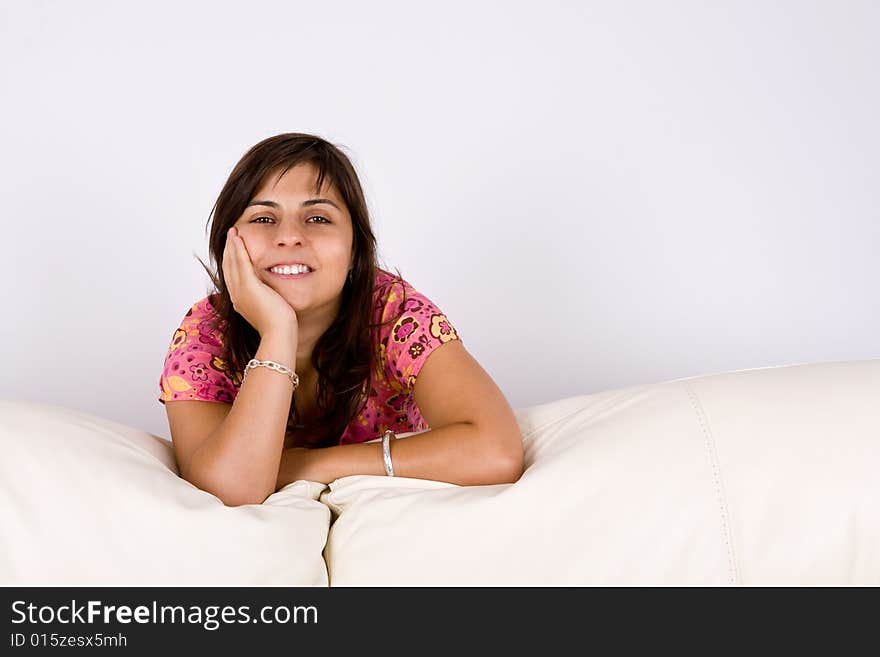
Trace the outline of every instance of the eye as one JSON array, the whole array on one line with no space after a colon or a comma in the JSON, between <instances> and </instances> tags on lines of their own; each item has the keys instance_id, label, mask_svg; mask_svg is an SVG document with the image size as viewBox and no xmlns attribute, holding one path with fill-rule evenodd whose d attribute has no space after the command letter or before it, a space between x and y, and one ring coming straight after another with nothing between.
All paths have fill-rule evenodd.
<instances>
[{"instance_id":1,"label":"eye","mask_svg":"<svg viewBox=\"0 0 880 657\"><path fill-rule=\"evenodd\" d=\"M274 221L271 217L265 216L261 216L253 219L250 223L266 223L259 220L263 219L268 219ZM325 223L332 223L324 217L319 215L315 215L308 218L311 219L321 219Z\"/></svg>"}]
</instances>

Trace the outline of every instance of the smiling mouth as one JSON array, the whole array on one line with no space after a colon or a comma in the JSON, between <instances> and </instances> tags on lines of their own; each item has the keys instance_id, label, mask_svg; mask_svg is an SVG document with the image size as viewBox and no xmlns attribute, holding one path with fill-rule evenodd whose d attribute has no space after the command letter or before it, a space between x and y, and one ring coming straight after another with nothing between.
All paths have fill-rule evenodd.
<instances>
[{"instance_id":1,"label":"smiling mouth","mask_svg":"<svg viewBox=\"0 0 880 657\"><path fill-rule=\"evenodd\" d=\"M277 277L283 279L294 279L303 278L315 272L312 271L306 271L301 273L297 273L285 274L275 272L270 270L265 270L272 276Z\"/></svg>"}]
</instances>

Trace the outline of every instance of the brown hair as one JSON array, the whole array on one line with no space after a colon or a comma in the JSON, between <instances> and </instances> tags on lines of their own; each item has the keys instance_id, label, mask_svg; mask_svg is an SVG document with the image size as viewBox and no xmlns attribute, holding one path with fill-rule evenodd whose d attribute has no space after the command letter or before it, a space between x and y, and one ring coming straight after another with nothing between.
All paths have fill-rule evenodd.
<instances>
[{"instance_id":1,"label":"brown hair","mask_svg":"<svg viewBox=\"0 0 880 657\"><path fill-rule=\"evenodd\" d=\"M309 162L317 168L316 192L320 192L326 176L344 200L352 220L354 267L343 288L339 314L318 340L310 358L318 377L317 398L318 418L309 429L310 441L298 444L309 447L323 447L337 444L347 426L362 410L372 389L373 372L384 365L377 362L378 328L399 319L405 306L405 288L399 269L387 287L400 282L404 295L397 315L377 324L370 323L375 303L383 303L375 298L375 275L379 270L376 243L360 181L348 157L336 146L317 136L300 133L287 133L268 138L254 145L237 163L220 193L208 218L210 226L209 253L215 267L211 269L199 259L215 287L209 294L217 329L221 333L227 372L238 386L244 367L258 350L260 335L234 308L222 273L222 260L228 229L233 226L266 178L283 167L281 175L298 163ZM294 392L286 429L291 430L300 420ZM379 290L379 298L384 300L386 289Z\"/></svg>"}]
</instances>

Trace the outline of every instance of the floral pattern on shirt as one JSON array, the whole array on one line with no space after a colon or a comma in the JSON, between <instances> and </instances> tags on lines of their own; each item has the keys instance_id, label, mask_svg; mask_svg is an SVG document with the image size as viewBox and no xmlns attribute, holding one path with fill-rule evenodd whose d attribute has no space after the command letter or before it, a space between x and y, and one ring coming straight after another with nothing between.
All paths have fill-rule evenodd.
<instances>
[{"instance_id":1,"label":"floral pattern on shirt","mask_svg":"<svg viewBox=\"0 0 880 657\"><path fill-rule=\"evenodd\" d=\"M338 444L360 443L376 438L389 428L398 433L421 431L429 428L415 403L413 392L420 370L432 352L447 342L461 339L453 325L438 307L404 280L407 301L403 304L403 290L393 275L380 269L376 274L372 322L386 321L403 311L398 320L381 327L376 347L377 366L366 405L341 436ZM194 303L173 333L159 382L159 402L183 400L207 401L232 404L241 385L242 372L232 372L223 356L222 333L215 328L210 315L212 308L209 296Z\"/></svg>"}]
</instances>

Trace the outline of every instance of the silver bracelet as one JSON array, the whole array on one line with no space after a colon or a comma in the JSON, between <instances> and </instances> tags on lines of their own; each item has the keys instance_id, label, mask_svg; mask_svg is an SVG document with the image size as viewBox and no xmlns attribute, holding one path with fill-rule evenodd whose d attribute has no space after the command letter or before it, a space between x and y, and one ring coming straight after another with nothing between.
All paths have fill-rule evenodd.
<instances>
[{"instance_id":1,"label":"silver bracelet","mask_svg":"<svg viewBox=\"0 0 880 657\"><path fill-rule=\"evenodd\" d=\"M279 372L288 376L292 382L294 391L298 388L299 382L299 376L289 368L279 363L269 360L261 361L254 358L249 361L245 368L242 380L242 386L246 378L249 370L256 367L263 366Z\"/></svg>"},{"instance_id":2,"label":"silver bracelet","mask_svg":"<svg viewBox=\"0 0 880 657\"><path fill-rule=\"evenodd\" d=\"M394 471L390 451L390 438L393 436L396 441L397 437L396 435L391 429L387 429L383 435L382 442L383 456L386 473L387 476L394 477Z\"/></svg>"}]
</instances>

